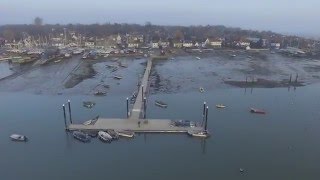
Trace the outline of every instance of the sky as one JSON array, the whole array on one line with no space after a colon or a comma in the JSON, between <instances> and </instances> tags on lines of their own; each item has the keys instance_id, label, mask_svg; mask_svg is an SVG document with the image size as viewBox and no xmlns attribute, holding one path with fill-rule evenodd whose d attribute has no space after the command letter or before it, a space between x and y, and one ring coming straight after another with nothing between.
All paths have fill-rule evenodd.
<instances>
[{"instance_id":1,"label":"sky","mask_svg":"<svg viewBox=\"0 0 320 180\"><path fill-rule=\"evenodd\" d=\"M224 25L230 27L239 27L244 29L261 30L269 30L281 33L320 37L320 24L319 20L320 14L320 0L219 0L0 0L0 25L7 24L32 24L35 17L41 17L46 24L56 24L81 23L85 24L98 23L133 23L144 24L148 21L153 24L166 25Z\"/></svg>"}]
</instances>

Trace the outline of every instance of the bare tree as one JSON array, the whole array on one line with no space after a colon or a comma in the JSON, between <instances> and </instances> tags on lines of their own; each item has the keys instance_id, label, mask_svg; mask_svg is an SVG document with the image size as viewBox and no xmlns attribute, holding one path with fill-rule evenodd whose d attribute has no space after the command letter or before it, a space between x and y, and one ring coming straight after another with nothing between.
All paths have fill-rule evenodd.
<instances>
[{"instance_id":1,"label":"bare tree","mask_svg":"<svg viewBox=\"0 0 320 180\"><path fill-rule=\"evenodd\" d=\"M43 23L43 19L39 17L36 17L34 20L34 25L39 26L41 26Z\"/></svg>"}]
</instances>

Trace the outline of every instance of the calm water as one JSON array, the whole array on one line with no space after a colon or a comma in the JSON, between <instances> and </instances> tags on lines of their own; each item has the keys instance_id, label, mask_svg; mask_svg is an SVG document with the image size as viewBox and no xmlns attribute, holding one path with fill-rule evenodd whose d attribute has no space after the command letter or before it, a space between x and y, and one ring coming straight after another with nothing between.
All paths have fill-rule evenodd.
<instances>
[{"instance_id":1,"label":"calm water","mask_svg":"<svg viewBox=\"0 0 320 180\"><path fill-rule=\"evenodd\" d=\"M56 96L34 95L19 93L1 93L0 114L0 143L1 147L0 160L0 173L3 179L94 179L107 178L125 179L129 178L154 179L196 179L200 177L206 179L318 179L319 175L320 145L318 138L320 134L319 107L319 85L313 85L288 92L288 89L254 89L252 95L249 91L245 94L243 89L224 89L207 92L201 94L196 92L190 93L166 94L151 95L149 100L148 117L153 118L179 118L194 120L201 119L201 104L205 99L210 107L209 114L209 128L213 136L205 141L205 146L201 140L190 138L185 135L168 135L154 134L140 135L131 140L122 139L110 144L105 144L96 139L88 144L80 143L64 132L61 105L68 98L72 99L73 120L79 123L98 114L105 117L125 117L125 96L116 96L99 98L80 96ZM17 143L10 141L8 136L15 132L27 135L31 140L27 143ZM268 115L259 115L249 114L248 109L251 105L268 110ZM94 99L97 103L96 107L91 110L85 109L81 105L83 99ZM170 104L167 109L156 108L153 104L154 99L160 99ZM219 110L215 109L214 105L221 102L229 106L225 109ZM238 168L243 168L247 171L241 175Z\"/></svg>"},{"instance_id":2,"label":"calm water","mask_svg":"<svg viewBox=\"0 0 320 180\"><path fill-rule=\"evenodd\" d=\"M0 112L0 171L1 179L9 180L22 179L26 180L43 179L117 179L184 179L189 180L200 179L248 179L253 180L288 179L320 179L320 145L319 141L320 133L320 97L319 93L320 84L311 85L294 90L285 88L265 89L246 89L226 87L209 89L204 93L200 93L196 90L176 92L172 94L154 93L149 96L147 112L147 118L164 118L197 120L201 119L202 104L205 100L209 106L209 129L212 135L206 142L195 138L191 138L184 134L165 135L161 134L141 134L132 139L121 139L110 144L105 144L96 139L87 144L81 143L65 132L61 105L68 99L72 100L73 121L80 123L98 115L105 117L125 117L126 105L126 99L135 89L135 82L143 66L137 65L139 71L128 71L120 85L114 87L110 95L103 97L98 97L68 93L63 95L33 94L28 91L10 92L1 92ZM19 133L27 135L31 140L26 143L20 143L12 142L8 136L13 133ZM267 115L249 114L249 107L255 107L267 110ZM83 100L93 100L98 104L92 109L82 108ZM153 105L156 98L169 104L168 109L162 109ZM215 109L214 105L221 103L228 105L226 109ZM84 83L90 83L85 81L76 88L85 88ZM245 173L240 173L239 168L245 169ZM133 82L127 77L132 75Z\"/></svg>"}]
</instances>

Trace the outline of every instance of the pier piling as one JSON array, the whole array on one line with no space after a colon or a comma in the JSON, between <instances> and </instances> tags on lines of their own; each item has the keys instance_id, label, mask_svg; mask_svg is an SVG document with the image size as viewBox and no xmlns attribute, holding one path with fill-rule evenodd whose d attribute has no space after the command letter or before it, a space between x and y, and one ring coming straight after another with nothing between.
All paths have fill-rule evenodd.
<instances>
[{"instance_id":1,"label":"pier piling","mask_svg":"<svg viewBox=\"0 0 320 180\"><path fill-rule=\"evenodd\" d=\"M289 84L290 83L292 82L292 74L290 74Z\"/></svg>"},{"instance_id":2,"label":"pier piling","mask_svg":"<svg viewBox=\"0 0 320 180\"><path fill-rule=\"evenodd\" d=\"M142 84L142 102L144 98L144 86Z\"/></svg>"},{"instance_id":3,"label":"pier piling","mask_svg":"<svg viewBox=\"0 0 320 180\"><path fill-rule=\"evenodd\" d=\"M71 124L72 124L72 120L71 109L71 104L70 100L68 100L68 104L69 114L69 119Z\"/></svg>"},{"instance_id":4,"label":"pier piling","mask_svg":"<svg viewBox=\"0 0 320 180\"><path fill-rule=\"evenodd\" d=\"M206 116L205 120L206 118L205 123L205 130L207 130L207 125L208 113L208 109L209 109L207 105L206 110Z\"/></svg>"},{"instance_id":5,"label":"pier piling","mask_svg":"<svg viewBox=\"0 0 320 180\"><path fill-rule=\"evenodd\" d=\"M246 75L246 85L248 81L248 77Z\"/></svg>"},{"instance_id":6,"label":"pier piling","mask_svg":"<svg viewBox=\"0 0 320 180\"><path fill-rule=\"evenodd\" d=\"M64 117L65 129L67 129L67 124L66 117L65 104L61 105L63 106L63 113Z\"/></svg>"},{"instance_id":7,"label":"pier piling","mask_svg":"<svg viewBox=\"0 0 320 180\"><path fill-rule=\"evenodd\" d=\"M129 98L127 96L126 103L126 111L127 109L126 113L128 119L129 117Z\"/></svg>"},{"instance_id":8,"label":"pier piling","mask_svg":"<svg viewBox=\"0 0 320 180\"><path fill-rule=\"evenodd\" d=\"M299 82L298 81L298 72L296 75L295 83Z\"/></svg>"},{"instance_id":9,"label":"pier piling","mask_svg":"<svg viewBox=\"0 0 320 180\"><path fill-rule=\"evenodd\" d=\"M146 97L144 97L144 112L143 110L144 114L144 119L146 119Z\"/></svg>"}]
</instances>

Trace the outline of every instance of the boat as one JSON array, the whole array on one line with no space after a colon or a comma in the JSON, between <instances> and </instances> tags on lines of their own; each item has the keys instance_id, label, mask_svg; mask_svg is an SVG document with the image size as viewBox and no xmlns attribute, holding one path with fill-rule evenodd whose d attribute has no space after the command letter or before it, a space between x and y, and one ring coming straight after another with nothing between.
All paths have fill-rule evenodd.
<instances>
[{"instance_id":1,"label":"boat","mask_svg":"<svg viewBox=\"0 0 320 180\"><path fill-rule=\"evenodd\" d=\"M117 130L119 131L115 131L117 132L119 136L124 137L133 138L135 134L133 131L125 130Z\"/></svg>"},{"instance_id":2,"label":"boat","mask_svg":"<svg viewBox=\"0 0 320 180\"><path fill-rule=\"evenodd\" d=\"M172 56L171 60L175 60L174 56L173 58Z\"/></svg>"},{"instance_id":3,"label":"boat","mask_svg":"<svg viewBox=\"0 0 320 180\"><path fill-rule=\"evenodd\" d=\"M198 60L202 59L200 57L196 57L197 61Z\"/></svg>"},{"instance_id":4,"label":"boat","mask_svg":"<svg viewBox=\"0 0 320 180\"><path fill-rule=\"evenodd\" d=\"M74 138L82 142L87 143L85 142L90 142L91 140L90 136L87 134L83 132L79 131L74 131L72 134Z\"/></svg>"},{"instance_id":5,"label":"boat","mask_svg":"<svg viewBox=\"0 0 320 180\"><path fill-rule=\"evenodd\" d=\"M157 101L156 99L155 104L156 105L163 108L167 108L168 105L165 103L161 101Z\"/></svg>"},{"instance_id":6,"label":"boat","mask_svg":"<svg viewBox=\"0 0 320 180\"><path fill-rule=\"evenodd\" d=\"M206 130L190 130L186 132L189 133L187 134L194 137L198 137L205 138L210 136L209 132Z\"/></svg>"},{"instance_id":7,"label":"boat","mask_svg":"<svg viewBox=\"0 0 320 180\"><path fill-rule=\"evenodd\" d=\"M109 55L110 54L105 54L104 56L106 59Z\"/></svg>"},{"instance_id":8,"label":"boat","mask_svg":"<svg viewBox=\"0 0 320 180\"><path fill-rule=\"evenodd\" d=\"M113 140L115 140L119 139L119 135L118 132L114 131L113 129L109 129L108 131L107 129L107 133L111 136Z\"/></svg>"},{"instance_id":9,"label":"boat","mask_svg":"<svg viewBox=\"0 0 320 180\"><path fill-rule=\"evenodd\" d=\"M112 138L107 132L101 131L99 131L98 134L99 139L100 139L105 142L109 142L109 144L112 140Z\"/></svg>"},{"instance_id":10,"label":"boat","mask_svg":"<svg viewBox=\"0 0 320 180\"><path fill-rule=\"evenodd\" d=\"M222 104L218 104L217 103L216 108L226 108L226 106Z\"/></svg>"},{"instance_id":11,"label":"boat","mask_svg":"<svg viewBox=\"0 0 320 180\"><path fill-rule=\"evenodd\" d=\"M82 124L87 126L88 125L92 125L99 119L99 115L94 118L84 122Z\"/></svg>"},{"instance_id":12,"label":"boat","mask_svg":"<svg viewBox=\"0 0 320 180\"><path fill-rule=\"evenodd\" d=\"M250 112L252 113L261 114L265 114L267 113L263 110L252 108L250 108Z\"/></svg>"},{"instance_id":13,"label":"boat","mask_svg":"<svg viewBox=\"0 0 320 180\"><path fill-rule=\"evenodd\" d=\"M202 87L200 87L199 90L202 94L204 92L204 88Z\"/></svg>"},{"instance_id":14,"label":"boat","mask_svg":"<svg viewBox=\"0 0 320 180\"><path fill-rule=\"evenodd\" d=\"M66 58L70 58L71 56L71 54L69 53L65 53L64 56Z\"/></svg>"},{"instance_id":15,"label":"boat","mask_svg":"<svg viewBox=\"0 0 320 180\"><path fill-rule=\"evenodd\" d=\"M57 59L59 60L55 60L54 63L58 63L61 62L61 59Z\"/></svg>"},{"instance_id":16,"label":"boat","mask_svg":"<svg viewBox=\"0 0 320 180\"><path fill-rule=\"evenodd\" d=\"M99 96L104 96L108 93L101 91L96 91L94 94L94 95Z\"/></svg>"},{"instance_id":17,"label":"boat","mask_svg":"<svg viewBox=\"0 0 320 180\"><path fill-rule=\"evenodd\" d=\"M82 59L87 59L89 54L90 53L84 53L82 57Z\"/></svg>"},{"instance_id":18,"label":"boat","mask_svg":"<svg viewBox=\"0 0 320 180\"><path fill-rule=\"evenodd\" d=\"M84 101L83 104L84 107L89 108L89 109L94 107L96 103L91 101Z\"/></svg>"},{"instance_id":19,"label":"boat","mask_svg":"<svg viewBox=\"0 0 320 180\"><path fill-rule=\"evenodd\" d=\"M119 80L123 78L123 77L118 75L114 75L113 77L114 79L118 79Z\"/></svg>"},{"instance_id":20,"label":"boat","mask_svg":"<svg viewBox=\"0 0 320 180\"><path fill-rule=\"evenodd\" d=\"M233 54L229 56L233 57L237 57L236 56L235 54Z\"/></svg>"},{"instance_id":21,"label":"boat","mask_svg":"<svg viewBox=\"0 0 320 180\"><path fill-rule=\"evenodd\" d=\"M28 139L26 136L18 134L13 134L10 136L11 140L16 141L26 142Z\"/></svg>"}]
</instances>

